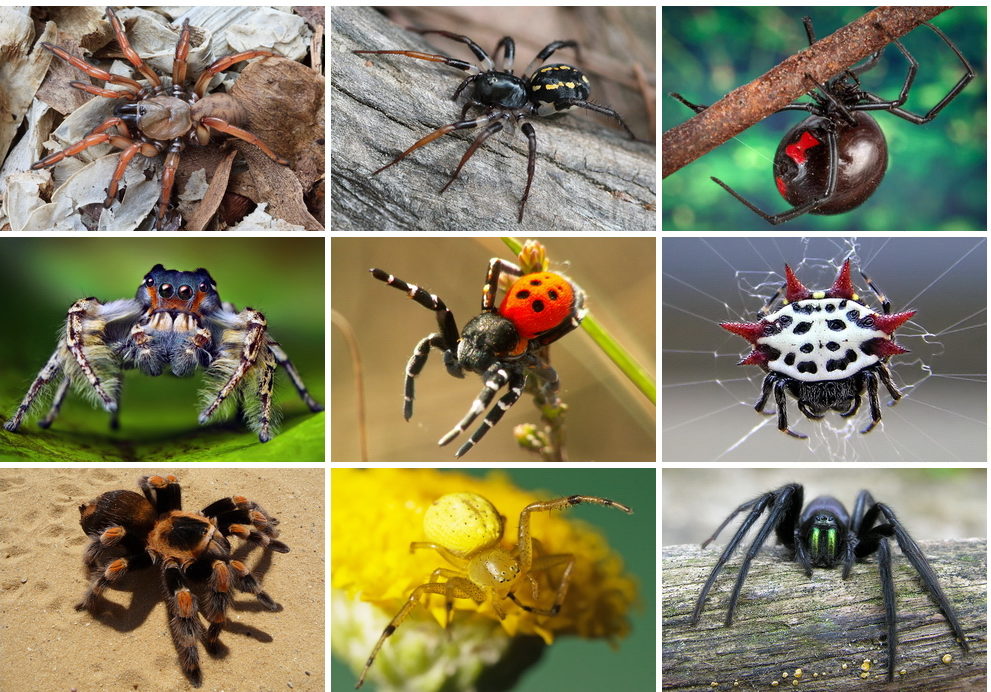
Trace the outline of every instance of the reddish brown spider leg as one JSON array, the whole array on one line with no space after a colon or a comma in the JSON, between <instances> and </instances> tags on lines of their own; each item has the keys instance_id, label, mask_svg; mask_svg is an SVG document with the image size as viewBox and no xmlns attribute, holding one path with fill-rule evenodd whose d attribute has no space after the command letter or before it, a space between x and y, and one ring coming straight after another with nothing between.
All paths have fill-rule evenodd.
<instances>
[{"instance_id":1,"label":"reddish brown spider leg","mask_svg":"<svg viewBox=\"0 0 991 692\"><path fill-rule=\"evenodd\" d=\"M117 194L119 182L123 176L128 165L133 158L144 145L142 142L133 142L123 150L107 189L107 196L103 204L104 208L109 208L112 204Z\"/></svg>"},{"instance_id":2,"label":"reddish brown spider leg","mask_svg":"<svg viewBox=\"0 0 991 692\"><path fill-rule=\"evenodd\" d=\"M139 91L143 88L139 83L131 79L119 75L115 75L90 64L79 58L70 54L62 49L44 41L41 45L60 58L93 77L110 83L127 86Z\"/></svg>"},{"instance_id":3,"label":"reddish brown spider leg","mask_svg":"<svg viewBox=\"0 0 991 692\"><path fill-rule=\"evenodd\" d=\"M456 168L445 185L441 188L440 193L443 193L454 181L458 176L467 161L490 136L497 133L503 129L504 125L501 119L488 125L475 139L466 151ZM509 117L503 114L502 118Z\"/></svg>"},{"instance_id":4,"label":"reddish brown spider leg","mask_svg":"<svg viewBox=\"0 0 991 692\"><path fill-rule=\"evenodd\" d=\"M137 93L130 90L113 91L115 90L104 89L88 83L76 81L72 81L68 84L72 87L94 95L109 98L124 98L135 101L138 97Z\"/></svg>"},{"instance_id":5,"label":"reddish brown spider leg","mask_svg":"<svg viewBox=\"0 0 991 692\"><path fill-rule=\"evenodd\" d=\"M73 156L92 146L110 141L111 135L104 133L99 133L86 136L78 142L58 152L53 153L32 165L31 169L36 170L56 164L67 156Z\"/></svg>"},{"instance_id":6,"label":"reddish brown spider leg","mask_svg":"<svg viewBox=\"0 0 991 692\"><path fill-rule=\"evenodd\" d=\"M253 50L235 54L216 60L201 73L194 86L193 91L200 99L204 96L207 86L214 75L228 68L236 63L261 56L268 56L275 57L279 54L266 50Z\"/></svg>"},{"instance_id":7,"label":"reddish brown spider leg","mask_svg":"<svg viewBox=\"0 0 991 692\"><path fill-rule=\"evenodd\" d=\"M102 123L91 130L88 134L97 134L105 132L112 127L118 127L122 134L126 137L130 137L129 129L121 118L117 117L110 117Z\"/></svg>"},{"instance_id":8,"label":"reddish brown spider leg","mask_svg":"<svg viewBox=\"0 0 991 692\"><path fill-rule=\"evenodd\" d=\"M456 122L441 127L420 139L393 160L372 173L372 175L376 175L387 168L397 163L415 150L453 131L464 129L469 129L490 121L499 116L495 114L474 120Z\"/></svg>"},{"instance_id":9,"label":"reddish brown spider leg","mask_svg":"<svg viewBox=\"0 0 991 692\"><path fill-rule=\"evenodd\" d=\"M190 45L190 40L189 19L183 21L182 31L179 40L177 44L173 64L173 75L172 73L173 84L184 85L187 71L187 61Z\"/></svg>"},{"instance_id":10,"label":"reddish brown spider leg","mask_svg":"<svg viewBox=\"0 0 991 692\"><path fill-rule=\"evenodd\" d=\"M156 223L156 230L161 230L163 225L167 209L175 179L175 175L180 159L180 152L173 148L167 154L162 175L162 187L159 202L159 206Z\"/></svg>"},{"instance_id":11,"label":"reddish brown spider leg","mask_svg":"<svg viewBox=\"0 0 991 692\"><path fill-rule=\"evenodd\" d=\"M247 131L230 124L226 121L222 119L210 116L205 116L200 119L201 124L236 137L254 145L274 161L282 165L289 165L288 161L280 157L274 152L255 135Z\"/></svg>"},{"instance_id":12,"label":"reddish brown spider leg","mask_svg":"<svg viewBox=\"0 0 991 692\"><path fill-rule=\"evenodd\" d=\"M107 16L110 21L117 40L126 58L155 86L161 86L161 81L157 74L149 67L146 65L137 53L131 46L124 31L122 24L112 9L108 7L106 11Z\"/></svg>"}]
</instances>

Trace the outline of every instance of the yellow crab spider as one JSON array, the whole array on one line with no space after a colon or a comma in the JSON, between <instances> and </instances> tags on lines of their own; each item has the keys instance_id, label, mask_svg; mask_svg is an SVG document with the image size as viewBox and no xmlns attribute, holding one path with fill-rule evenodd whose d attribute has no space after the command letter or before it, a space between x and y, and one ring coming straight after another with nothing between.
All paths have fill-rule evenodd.
<instances>
[{"instance_id":1,"label":"yellow crab spider","mask_svg":"<svg viewBox=\"0 0 991 692\"><path fill-rule=\"evenodd\" d=\"M356 685L359 689L385 640L395 631L425 594L441 594L445 596L446 620L450 624L454 598L471 599L480 605L488 600L501 620L506 614L502 601L508 599L527 612L549 616L557 615L567 594L575 561L574 554L556 554L534 557L533 541L530 530L531 513L563 509L582 503L599 504L633 514L629 507L602 497L576 495L528 504L520 513L517 545L508 551L498 545L504 534L504 519L488 499L474 493L452 493L438 498L425 512L423 523L427 541L411 542L410 550L432 548L457 569L439 568L433 571L429 581L414 588L406 601L385 628L372 650ZM518 601L513 590L523 578L528 582L534 600L538 599L538 586L532 572L559 566L565 565L553 604L548 608L529 606Z\"/></svg>"}]
</instances>

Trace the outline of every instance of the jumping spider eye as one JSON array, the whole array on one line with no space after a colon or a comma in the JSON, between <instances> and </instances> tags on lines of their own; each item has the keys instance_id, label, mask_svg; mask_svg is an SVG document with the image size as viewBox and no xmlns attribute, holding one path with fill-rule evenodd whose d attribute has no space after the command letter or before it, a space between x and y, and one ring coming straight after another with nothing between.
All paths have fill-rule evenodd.
<instances>
[{"instance_id":1,"label":"jumping spider eye","mask_svg":"<svg viewBox=\"0 0 991 692\"><path fill-rule=\"evenodd\" d=\"M433 549L456 569L438 568L429 581L414 588L405 603L385 628L370 654L355 687L360 687L385 641L402 623L425 594L443 594L449 623L453 614L453 599L471 599L479 604L488 601L501 620L506 616L507 600L527 612L545 616L557 616L565 599L576 558L573 554L537 555L529 526L532 513L563 509L579 504L588 503L611 507L632 515L630 507L601 497L578 495L531 503L520 512L517 545L508 550L500 546L504 531L504 519L488 499L473 493L451 493L438 498L424 513L423 528L427 541L411 542L410 549ZM539 596L538 585L532 573L562 567L562 576L551 605L543 607L522 603L516 596L516 588L525 585L535 603Z\"/></svg>"},{"instance_id":2,"label":"jumping spider eye","mask_svg":"<svg viewBox=\"0 0 991 692\"><path fill-rule=\"evenodd\" d=\"M93 297L77 300L69 309L58 347L35 379L13 416L3 425L6 430L15 432L48 390L57 384L49 413L38 423L43 429L51 426L71 385L84 394L92 397L111 414L111 427L116 428L122 370L135 369L153 377L170 371L175 376L189 376L199 367L205 370L203 398L207 403L200 413L199 424L206 424L230 397L242 406L246 420L261 442L267 442L272 436L274 374L278 365L283 367L306 405L315 413L324 408L312 398L287 354L268 332L265 315L249 307L239 312L233 304L221 301L212 277L203 267L194 271L169 270L157 263L145 277L133 299L120 299L104 303ZM199 286L200 292L194 295L192 286Z\"/></svg>"},{"instance_id":3,"label":"jumping spider eye","mask_svg":"<svg viewBox=\"0 0 991 692\"><path fill-rule=\"evenodd\" d=\"M182 512L180 487L177 477L143 476L137 482L144 496L129 490L110 491L80 506L80 525L90 540L82 559L91 583L75 609L94 611L100 593L130 571L155 564L160 571L171 633L183 672L196 687L201 683L198 646L201 640L209 653L217 653L220 635L235 590L252 594L269 611L282 609L262 588L244 563L233 559L229 535L281 553L289 552L289 547L277 539L279 521L250 499L236 495L218 500L198 512ZM201 612L210 624L205 633L200 617Z\"/></svg>"}]
</instances>

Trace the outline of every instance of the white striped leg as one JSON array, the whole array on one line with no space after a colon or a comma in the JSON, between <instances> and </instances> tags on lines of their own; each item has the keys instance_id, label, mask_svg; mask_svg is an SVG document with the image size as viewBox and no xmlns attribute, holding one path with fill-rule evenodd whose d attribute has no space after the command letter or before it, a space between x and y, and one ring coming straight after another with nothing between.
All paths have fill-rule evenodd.
<instances>
[{"instance_id":1,"label":"white striped leg","mask_svg":"<svg viewBox=\"0 0 991 692\"><path fill-rule=\"evenodd\" d=\"M63 372L60 365L60 352L56 350L34 380L14 414L4 425L4 429L10 432L16 431L21 424L25 415L31 407L38 395L52 382L58 377L63 376ZM55 400L56 404L55 410L57 414L57 405L61 400L57 393ZM64 378L65 386L68 387L68 379ZM63 389L60 384L60 391L64 395Z\"/></svg>"},{"instance_id":2,"label":"white striped leg","mask_svg":"<svg viewBox=\"0 0 991 692\"><path fill-rule=\"evenodd\" d=\"M466 415L456 426L439 440L438 444L443 447L469 427L476 418L486 410L496 393L509 381L510 375L502 366L497 363L489 367L483 375L483 388L478 396L472 403Z\"/></svg>"},{"instance_id":3,"label":"white striped leg","mask_svg":"<svg viewBox=\"0 0 991 692\"><path fill-rule=\"evenodd\" d=\"M454 363L456 370L452 371L451 359L447 357L448 351L444 337L438 333L432 333L418 342L406 366L404 384L404 407L403 411L404 419L408 421L412 417L413 411L414 389L414 378L421 372L427 361L431 347L445 352L445 362L451 375L463 376L458 366Z\"/></svg>"},{"instance_id":4,"label":"white striped leg","mask_svg":"<svg viewBox=\"0 0 991 692\"><path fill-rule=\"evenodd\" d=\"M509 375L508 390L496 403L485 417L481 425L464 445L456 452L456 457L460 457L466 454L489 430L497 424L507 410L518 401L522 393L526 380L526 374L519 372L511 371Z\"/></svg>"},{"instance_id":5,"label":"white striped leg","mask_svg":"<svg viewBox=\"0 0 991 692\"><path fill-rule=\"evenodd\" d=\"M312 412L324 411L324 407L311 396L301 378L298 372L286 353L277 342L270 341L268 347L275 358L277 363L282 366L285 370L297 391L304 402Z\"/></svg>"}]
</instances>

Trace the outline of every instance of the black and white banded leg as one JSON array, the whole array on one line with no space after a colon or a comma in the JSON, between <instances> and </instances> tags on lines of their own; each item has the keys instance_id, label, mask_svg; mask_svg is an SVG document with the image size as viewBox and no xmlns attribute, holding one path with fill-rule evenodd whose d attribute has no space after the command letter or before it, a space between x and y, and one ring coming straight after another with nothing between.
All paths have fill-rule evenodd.
<instances>
[{"instance_id":1,"label":"black and white banded leg","mask_svg":"<svg viewBox=\"0 0 991 692\"><path fill-rule=\"evenodd\" d=\"M485 408L498 390L505 384L507 392L499 398L467 442L458 449L455 456L460 458L474 447L489 430L497 424L507 410L518 401L522 394L526 379L526 373L514 370L507 370L499 366L494 366L486 372L482 391L463 420L457 427L442 438L439 444L444 445L448 443L464 430Z\"/></svg>"}]
</instances>

